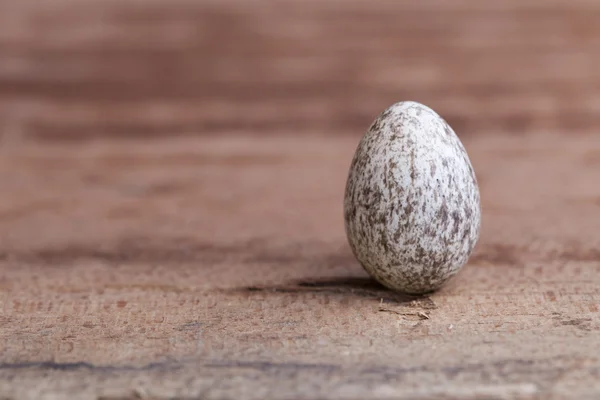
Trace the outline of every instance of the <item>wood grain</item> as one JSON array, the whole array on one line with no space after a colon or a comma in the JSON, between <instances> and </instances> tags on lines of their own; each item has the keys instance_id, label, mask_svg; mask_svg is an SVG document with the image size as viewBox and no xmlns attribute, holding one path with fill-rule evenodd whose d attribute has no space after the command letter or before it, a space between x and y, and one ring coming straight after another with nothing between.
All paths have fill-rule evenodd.
<instances>
[{"instance_id":1,"label":"wood grain","mask_svg":"<svg viewBox=\"0 0 600 400\"><path fill-rule=\"evenodd\" d=\"M345 1L226 1L4 0L0 2L0 397L12 399L80 398L85 399L166 398L242 399L597 398L600 394L600 235L597 222L600 212L598 110L600 6L593 1ZM390 292L373 283L350 254L343 231L342 200L347 170L359 138L376 114L394 101L419 100L440 112L462 137L480 181L483 213L482 238L468 265L451 283L430 297L412 297Z\"/></svg>"}]
</instances>

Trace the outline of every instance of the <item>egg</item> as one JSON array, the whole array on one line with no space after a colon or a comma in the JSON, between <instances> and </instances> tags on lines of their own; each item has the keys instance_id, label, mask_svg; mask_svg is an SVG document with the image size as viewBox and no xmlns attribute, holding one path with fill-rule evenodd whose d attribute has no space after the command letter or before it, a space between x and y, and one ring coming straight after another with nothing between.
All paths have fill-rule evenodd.
<instances>
[{"instance_id":1,"label":"egg","mask_svg":"<svg viewBox=\"0 0 600 400\"><path fill-rule=\"evenodd\" d=\"M464 146L446 121L430 108L415 102L407 101L394 104L378 116L361 140L352 160L347 180L344 201L345 230L352 252L368 274L383 285L394 290L411 294L422 294L438 290L466 264L479 238L481 222L480 194L475 173Z\"/></svg>"}]
</instances>

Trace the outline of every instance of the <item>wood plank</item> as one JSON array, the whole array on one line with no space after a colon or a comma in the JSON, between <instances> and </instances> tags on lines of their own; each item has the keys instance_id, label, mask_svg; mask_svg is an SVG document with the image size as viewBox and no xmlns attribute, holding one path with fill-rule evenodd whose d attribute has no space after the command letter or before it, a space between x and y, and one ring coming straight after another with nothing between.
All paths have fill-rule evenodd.
<instances>
[{"instance_id":1,"label":"wood plank","mask_svg":"<svg viewBox=\"0 0 600 400\"><path fill-rule=\"evenodd\" d=\"M600 213L600 138L595 132L598 121L598 4L590 1L420 2L312 1L146 1L1 0L0 13L0 398L165 398L241 399L596 398L600 395L600 240L597 218ZM482 238L466 269L438 293L417 298L391 292L372 282L351 255L343 231L342 200L347 169L360 136L378 112L403 98L421 101L437 109L458 130L472 159L481 187L483 211Z\"/></svg>"}]
</instances>

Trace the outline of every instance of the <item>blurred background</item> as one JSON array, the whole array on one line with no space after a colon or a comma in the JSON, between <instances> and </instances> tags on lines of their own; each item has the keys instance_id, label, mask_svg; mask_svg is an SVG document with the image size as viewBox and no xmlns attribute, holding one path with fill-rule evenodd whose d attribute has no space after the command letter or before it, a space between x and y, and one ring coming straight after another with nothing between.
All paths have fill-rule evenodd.
<instances>
[{"instance_id":1,"label":"blurred background","mask_svg":"<svg viewBox=\"0 0 600 400\"><path fill-rule=\"evenodd\" d=\"M518 135L533 131L578 132L600 123L598 54L600 47L600 2L591 0L508 0L499 2L472 0L391 1L337 0L281 1L273 0L51 0L0 0L0 134L4 143L19 139L52 141L79 140L101 137L139 137L246 134L259 135L361 135L377 114L393 102L410 99L423 102L441 113L461 135L509 132Z\"/></svg>"}]
</instances>

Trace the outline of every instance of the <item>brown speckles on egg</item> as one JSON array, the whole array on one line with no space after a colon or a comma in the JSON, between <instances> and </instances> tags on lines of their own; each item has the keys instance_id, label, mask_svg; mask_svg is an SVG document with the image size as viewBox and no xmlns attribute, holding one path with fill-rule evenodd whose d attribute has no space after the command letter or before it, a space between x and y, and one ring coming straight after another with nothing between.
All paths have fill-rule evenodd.
<instances>
[{"instance_id":1,"label":"brown speckles on egg","mask_svg":"<svg viewBox=\"0 0 600 400\"><path fill-rule=\"evenodd\" d=\"M423 293L436 290L455 274L467 261L478 239L481 219L479 192L474 172L465 150L457 136L443 119L428 107L412 102L401 102L390 107L377 118L359 144L349 171L344 203L346 231L351 248L365 269L376 279L389 288L410 293Z\"/></svg>"}]
</instances>

